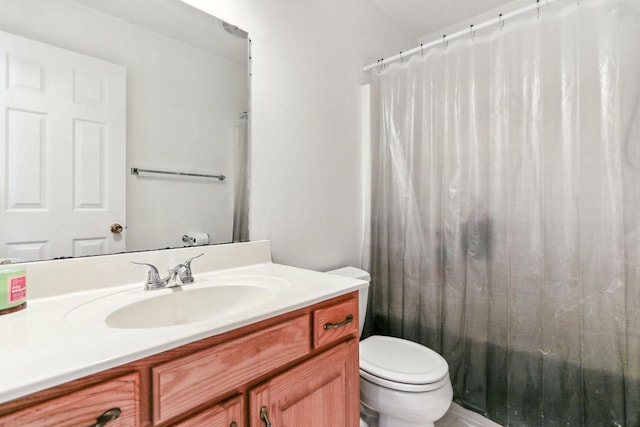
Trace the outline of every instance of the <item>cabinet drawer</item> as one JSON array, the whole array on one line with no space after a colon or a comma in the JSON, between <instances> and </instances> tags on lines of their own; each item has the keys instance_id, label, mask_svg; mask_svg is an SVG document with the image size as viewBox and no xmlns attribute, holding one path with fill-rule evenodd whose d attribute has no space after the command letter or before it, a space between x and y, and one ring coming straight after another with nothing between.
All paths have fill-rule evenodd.
<instances>
[{"instance_id":1,"label":"cabinet drawer","mask_svg":"<svg viewBox=\"0 0 640 427\"><path fill-rule=\"evenodd\" d=\"M138 426L140 418L139 397L139 378L137 373L124 376L66 395L0 418L0 426L7 427L19 426L46 427L73 427L94 425L98 417L106 411L113 408L119 408L121 412L118 418L109 422L107 427L125 427Z\"/></svg>"},{"instance_id":2,"label":"cabinet drawer","mask_svg":"<svg viewBox=\"0 0 640 427\"><path fill-rule=\"evenodd\" d=\"M348 300L325 308L318 309L313 312L313 333L314 349L337 340L348 335L357 334L358 328L358 302L357 298L352 298Z\"/></svg>"},{"instance_id":3,"label":"cabinet drawer","mask_svg":"<svg viewBox=\"0 0 640 427\"><path fill-rule=\"evenodd\" d=\"M310 334L309 319L307 314L299 317L221 344L152 368L153 392L153 415L154 423L164 422L213 400L241 385L265 374L289 362L308 354L310 350Z\"/></svg>"}]
</instances>

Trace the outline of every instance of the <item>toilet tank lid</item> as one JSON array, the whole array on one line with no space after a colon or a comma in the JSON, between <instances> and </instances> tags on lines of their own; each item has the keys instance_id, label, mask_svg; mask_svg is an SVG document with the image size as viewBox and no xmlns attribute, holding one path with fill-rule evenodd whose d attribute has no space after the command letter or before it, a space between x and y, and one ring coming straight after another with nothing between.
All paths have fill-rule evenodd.
<instances>
[{"instance_id":1,"label":"toilet tank lid","mask_svg":"<svg viewBox=\"0 0 640 427\"><path fill-rule=\"evenodd\" d=\"M337 275L368 281L371 279L369 273L361 269L354 267L348 266L345 267L329 271L326 273Z\"/></svg>"}]
</instances>

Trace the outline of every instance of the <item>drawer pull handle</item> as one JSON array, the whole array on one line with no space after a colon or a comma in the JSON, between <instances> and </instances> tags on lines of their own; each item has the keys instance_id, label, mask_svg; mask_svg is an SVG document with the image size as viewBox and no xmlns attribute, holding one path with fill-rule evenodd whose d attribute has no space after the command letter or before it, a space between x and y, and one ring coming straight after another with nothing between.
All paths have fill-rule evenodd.
<instances>
[{"instance_id":1,"label":"drawer pull handle","mask_svg":"<svg viewBox=\"0 0 640 427\"><path fill-rule=\"evenodd\" d=\"M231 423L229 427L238 427L238 424L234 421L232 422Z\"/></svg>"},{"instance_id":2,"label":"drawer pull handle","mask_svg":"<svg viewBox=\"0 0 640 427\"><path fill-rule=\"evenodd\" d=\"M121 414L121 408L111 408L105 412L96 419L96 423L88 427L103 427L109 422L118 418Z\"/></svg>"},{"instance_id":3,"label":"drawer pull handle","mask_svg":"<svg viewBox=\"0 0 640 427\"><path fill-rule=\"evenodd\" d=\"M349 314L344 321L337 323L328 323L324 324L323 328L324 330L335 329L341 328L353 322L353 315Z\"/></svg>"},{"instance_id":4,"label":"drawer pull handle","mask_svg":"<svg viewBox=\"0 0 640 427\"><path fill-rule=\"evenodd\" d=\"M265 427L271 427L271 423L268 417L268 413L267 408L266 406L262 406L260 413L260 417L263 422L265 423Z\"/></svg>"}]
</instances>

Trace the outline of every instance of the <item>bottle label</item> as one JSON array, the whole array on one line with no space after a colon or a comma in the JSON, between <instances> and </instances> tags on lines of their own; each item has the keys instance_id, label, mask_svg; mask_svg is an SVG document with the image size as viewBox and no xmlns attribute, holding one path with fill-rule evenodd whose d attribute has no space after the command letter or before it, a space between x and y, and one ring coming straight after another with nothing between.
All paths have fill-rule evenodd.
<instances>
[{"instance_id":1,"label":"bottle label","mask_svg":"<svg viewBox=\"0 0 640 427\"><path fill-rule=\"evenodd\" d=\"M26 299L26 292L27 288L26 283L26 276L22 275L24 276L13 277L9 279L8 299L8 303L11 304Z\"/></svg>"}]
</instances>

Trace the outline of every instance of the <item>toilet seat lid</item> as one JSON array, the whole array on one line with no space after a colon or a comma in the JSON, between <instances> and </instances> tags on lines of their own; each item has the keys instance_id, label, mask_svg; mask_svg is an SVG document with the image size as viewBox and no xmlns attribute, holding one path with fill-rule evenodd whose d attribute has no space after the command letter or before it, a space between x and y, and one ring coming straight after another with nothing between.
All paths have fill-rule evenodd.
<instances>
[{"instance_id":1,"label":"toilet seat lid","mask_svg":"<svg viewBox=\"0 0 640 427\"><path fill-rule=\"evenodd\" d=\"M409 384L429 384L437 382L448 376L448 364L442 356L429 348L414 342L398 338L383 336L371 336L360 342L360 369L374 376L394 382Z\"/></svg>"}]
</instances>

